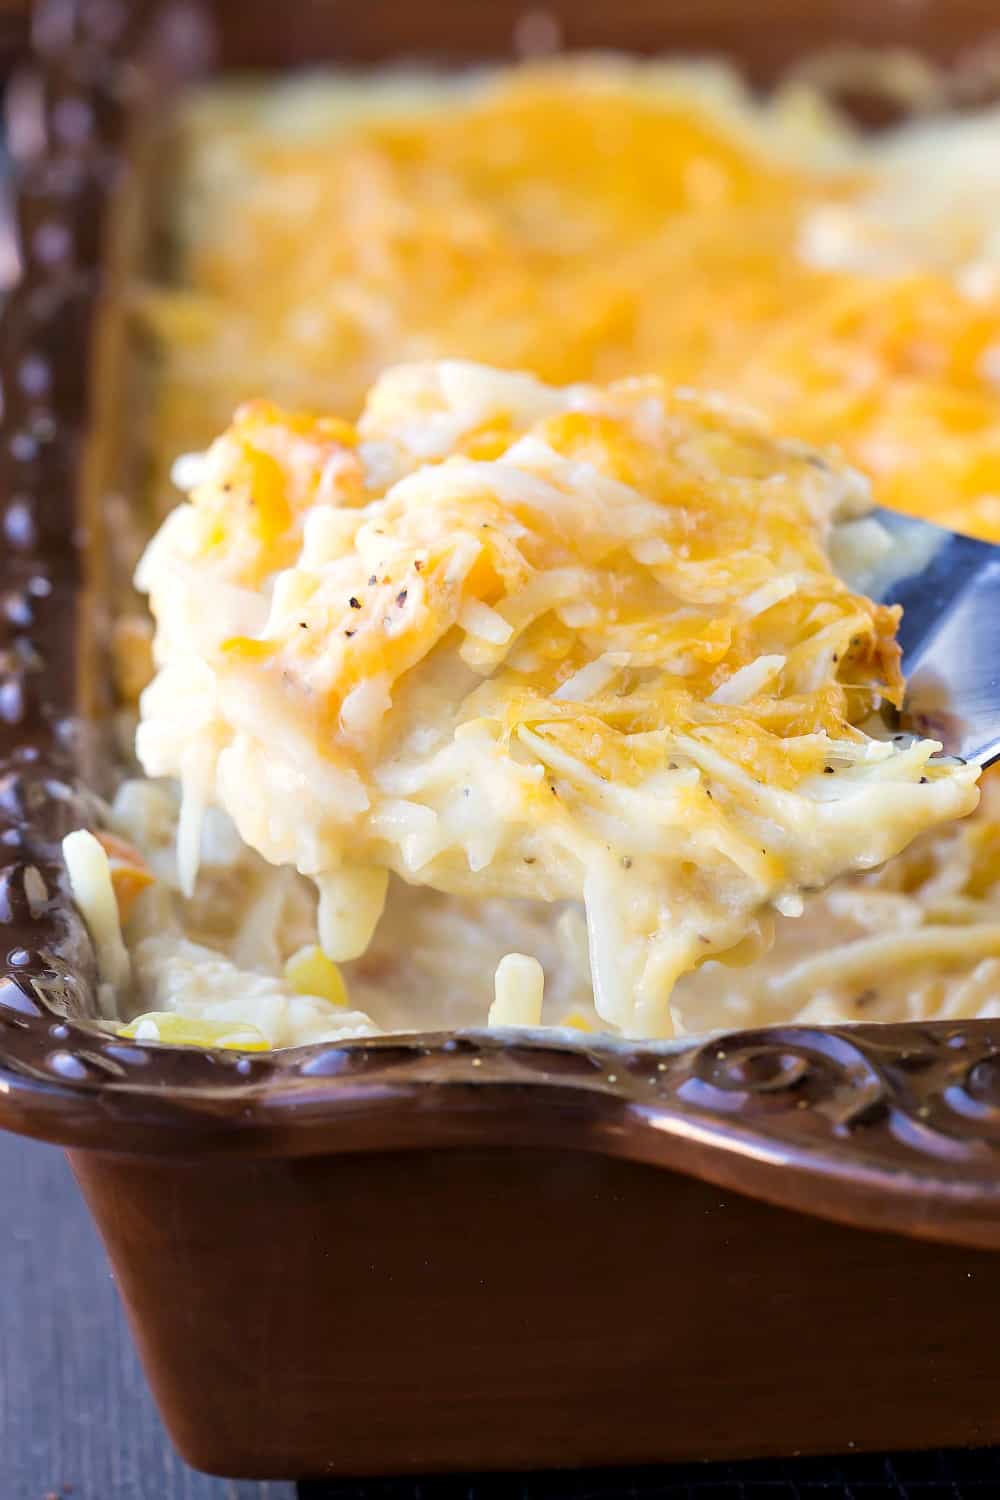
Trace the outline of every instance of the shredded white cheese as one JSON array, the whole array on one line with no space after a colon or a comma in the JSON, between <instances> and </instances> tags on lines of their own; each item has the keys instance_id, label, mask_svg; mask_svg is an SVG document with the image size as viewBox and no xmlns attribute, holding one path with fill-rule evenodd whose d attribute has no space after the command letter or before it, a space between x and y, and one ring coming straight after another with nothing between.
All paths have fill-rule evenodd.
<instances>
[{"instance_id":1,"label":"shredded white cheese","mask_svg":"<svg viewBox=\"0 0 1000 1500\"><path fill-rule=\"evenodd\" d=\"M495 998L489 1012L490 1027L513 1026L533 1027L540 1025L544 992L544 971L536 958L518 953L509 953L500 961L495 974Z\"/></svg>"},{"instance_id":2,"label":"shredded white cheese","mask_svg":"<svg viewBox=\"0 0 1000 1500\"><path fill-rule=\"evenodd\" d=\"M108 857L99 840L87 830L75 830L63 838L62 849L74 901L86 923L95 947L103 1006L106 1014L115 1014L115 996L127 989L131 972L130 958L123 939Z\"/></svg>"}]
</instances>

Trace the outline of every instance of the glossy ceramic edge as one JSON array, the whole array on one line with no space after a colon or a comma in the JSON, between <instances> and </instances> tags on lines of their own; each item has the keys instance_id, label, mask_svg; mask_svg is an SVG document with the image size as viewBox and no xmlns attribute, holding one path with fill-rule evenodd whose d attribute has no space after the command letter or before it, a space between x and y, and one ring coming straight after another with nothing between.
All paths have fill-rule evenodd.
<instances>
[{"instance_id":1,"label":"glossy ceramic edge","mask_svg":"<svg viewBox=\"0 0 1000 1500\"><path fill-rule=\"evenodd\" d=\"M166 80L204 61L212 31L199 4L75 0L37 8L34 67L15 88L15 196L23 272L0 321L0 520L3 538L0 589L0 1125L71 1145L142 1155L250 1152L278 1155L504 1142L597 1150L667 1166L801 1210L918 1235L1000 1246L1000 1022L816 1028L794 1026L724 1035L686 1045L640 1046L565 1032L441 1034L319 1046L263 1055L138 1045L98 1029L92 947L68 897L58 839L92 815L86 779L96 730L81 714L87 650L92 650L90 567L79 511L79 475L96 416L92 364L108 258L108 204L132 167L123 145L130 119L153 107Z\"/></svg>"}]
</instances>

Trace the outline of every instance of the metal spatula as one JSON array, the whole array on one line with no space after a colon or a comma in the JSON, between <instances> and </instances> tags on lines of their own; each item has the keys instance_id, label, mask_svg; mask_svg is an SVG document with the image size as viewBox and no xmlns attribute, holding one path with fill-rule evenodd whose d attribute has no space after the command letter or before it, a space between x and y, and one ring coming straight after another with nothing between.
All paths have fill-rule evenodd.
<instances>
[{"instance_id":1,"label":"metal spatula","mask_svg":"<svg viewBox=\"0 0 1000 1500\"><path fill-rule=\"evenodd\" d=\"M894 543L880 563L865 576L853 575L851 584L877 601L902 604L904 612L899 635L908 690L898 729L942 741L945 752L985 767L1000 759L1000 548L895 512L879 509L873 513Z\"/></svg>"}]
</instances>

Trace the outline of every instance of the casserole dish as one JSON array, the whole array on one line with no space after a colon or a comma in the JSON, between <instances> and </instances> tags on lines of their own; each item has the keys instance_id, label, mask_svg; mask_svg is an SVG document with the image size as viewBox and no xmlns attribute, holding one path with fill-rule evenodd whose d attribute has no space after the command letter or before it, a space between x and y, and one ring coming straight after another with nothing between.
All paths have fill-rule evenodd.
<instances>
[{"instance_id":1,"label":"casserole dish","mask_svg":"<svg viewBox=\"0 0 1000 1500\"><path fill-rule=\"evenodd\" d=\"M525 30L516 4L443 8L430 18L406 7L135 4L42 4L35 21L37 68L14 88L11 124L24 274L5 311L2 334L3 680L0 690L3 970L0 986L0 1123L65 1145L107 1245L155 1393L180 1451L197 1466L233 1476L281 1477L631 1462L996 1440L994 1251L1000 1244L1000 1024L990 1021L823 1028L792 1026L662 1046L479 1033L388 1038L253 1056L143 1045L99 1030L94 953L69 898L57 841L94 818L91 797L110 761L107 583L113 497L137 488L145 371L115 295L123 273L155 253L157 131L174 90L207 67L288 66L304 60L498 56ZM559 6L542 20L545 43L725 52L762 80L799 54L845 35L843 14L791 0L748 37L740 7ZM937 4L911 12L857 12L853 40L923 47L953 61L986 37L987 7Z\"/></svg>"}]
</instances>

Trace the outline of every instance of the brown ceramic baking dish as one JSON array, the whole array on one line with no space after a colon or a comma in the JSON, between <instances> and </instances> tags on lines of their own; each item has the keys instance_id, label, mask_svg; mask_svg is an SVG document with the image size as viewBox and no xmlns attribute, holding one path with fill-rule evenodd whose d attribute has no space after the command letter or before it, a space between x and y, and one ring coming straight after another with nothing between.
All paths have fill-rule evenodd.
<instances>
[{"instance_id":1,"label":"brown ceramic baking dish","mask_svg":"<svg viewBox=\"0 0 1000 1500\"><path fill-rule=\"evenodd\" d=\"M175 1442L193 1464L220 1473L261 1477L614 1463L999 1440L1000 1022L772 1030L659 1049L431 1034L257 1056L180 1050L114 1040L95 1026L93 957L57 860L58 837L89 819L88 791L106 776L103 570L105 497L135 479L142 390L114 296L122 269L150 252L150 127L192 71L418 55L464 59L509 53L521 11L517 0L425 6L256 0L217 6L54 0L36 10L34 69L17 82L12 127L23 274L2 321L0 720L0 1124L65 1146L106 1243L153 1387ZM930 0L906 6L783 0L746 9L740 0L561 2L542 27L568 44L724 52L762 81L802 53L836 40L919 47L951 63L975 58L997 16L989 0Z\"/></svg>"}]
</instances>

